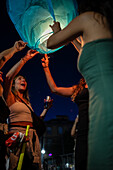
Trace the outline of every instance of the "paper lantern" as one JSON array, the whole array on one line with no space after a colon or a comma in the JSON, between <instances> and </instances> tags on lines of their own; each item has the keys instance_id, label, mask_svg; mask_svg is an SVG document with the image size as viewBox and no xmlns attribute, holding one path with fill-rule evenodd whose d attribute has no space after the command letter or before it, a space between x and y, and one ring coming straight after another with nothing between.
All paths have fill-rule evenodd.
<instances>
[{"instance_id":1,"label":"paper lantern","mask_svg":"<svg viewBox=\"0 0 113 170\"><path fill-rule=\"evenodd\" d=\"M50 53L54 52L59 49L52 50L46 48L47 42L47 40L52 33L52 31L49 25L52 25L54 20L59 21L61 25L61 28L64 28L71 20L77 16L77 4L76 0L7 0L7 10L10 17L14 25L20 36L23 41L28 42L28 46L32 49L35 49L41 53L47 54Z\"/></svg>"}]
</instances>

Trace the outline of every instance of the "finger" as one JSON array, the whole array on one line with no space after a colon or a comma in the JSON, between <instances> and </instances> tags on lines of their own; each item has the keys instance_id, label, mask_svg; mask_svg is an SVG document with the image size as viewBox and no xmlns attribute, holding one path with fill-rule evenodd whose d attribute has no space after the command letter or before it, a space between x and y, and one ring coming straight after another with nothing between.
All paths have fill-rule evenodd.
<instances>
[{"instance_id":1,"label":"finger","mask_svg":"<svg viewBox=\"0 0 113 170\"><path fill-rule=\"evenodd\" d=\"M46 53L45 55L45 59L49 58L48 57Z\"/></svg>"},{"instance_id":2,"label":"finger","mask_svg":"<svg viewBox=\"0 0 113 170\"><path fill-rule=\"evenodd\" d=\"M52 28L52 25L50 25L48 26Z\"/></svg>"},{"instance_id":3,"label":"finger","mask_svg":"<svg viewBox=\"0 0 113 170\"><path fill-rule=\"evenodd\" d=\"M40 52L36 51L35 54L38 54Z\"/></svg>"},{"instance_id":4,"label":"finger","mask_svg":"<svg viewBox=\"0 0 113 170\"><path fill-rule=\"evenodd\" d=\"M0 74L3 75L3 73L4 72L0 71Z\"/></svg>"},{"instance_id":5,"label":"finger","mask_svg":"<svg viewBox=\"0 0 113 170\"><path fill-rule=\"evenodd\" d=\"M40 60L43 62L46 60L43 58Z\"/></svg>"}]
</instances>

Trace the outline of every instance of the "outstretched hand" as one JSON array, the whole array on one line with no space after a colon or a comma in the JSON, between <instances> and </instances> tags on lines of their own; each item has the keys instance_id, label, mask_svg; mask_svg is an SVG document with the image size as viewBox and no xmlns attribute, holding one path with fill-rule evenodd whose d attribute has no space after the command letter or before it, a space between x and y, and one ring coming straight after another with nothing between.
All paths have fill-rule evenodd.
<instances>
[{"instance_id":1,"label":"outstretched hand","mask_svg":"<svg viewBox=\"0 0 113 170\"><path fill-rule=\"evenodd\" d=\"M38 51L30 49L29 51L28 49L28 51L25 57L23 57L27 60L31 60L29 59L33 58L36 54L40 53Z\"/></svg>"},{"instance_id":2,"label":"outstretched hand","mask_svg":"<svg viewBox=\"0 0 113 170\"><path fill-rule=\"evenodd\" d=\"M46 56L41 59L43 68L44 68L48 67L49 63L48 55L46 54L44 55Z\"/></svg>"},{"instance_id":3,"label":"outstretched hand","mask_svg":"<svg viewBox=\"0 0 113 170\"><path fill-rule=\"evenodd\" d=\"M59 32L61 30L60 23L55 21L54 20L54 24L53 25L49 25L53 31L55 33Z\"/></svg>"},{"instance_id":4,"label":"outstretched hand","mask_svg":"<svg viewBox=\"0 0 113 170\"><path fill-rule=\"evenodd\" d=\"M26 46L27 42L23 42L22 40L18 40L20 41L16 41L14 45L14 47L16 50L16 52L23 50Z\"/></svg>"},{"instance_id":5,"label":"outstretched hand","mask_svg":"<svg viewBox=\"0 0 113 170\"><path fill-rule=\"evenodd\" d=\"M48 102L45 98L44 101L44 109L50 109L52 107L53 103L53 99L50 99Z\"/></svg>"}]
</instances>

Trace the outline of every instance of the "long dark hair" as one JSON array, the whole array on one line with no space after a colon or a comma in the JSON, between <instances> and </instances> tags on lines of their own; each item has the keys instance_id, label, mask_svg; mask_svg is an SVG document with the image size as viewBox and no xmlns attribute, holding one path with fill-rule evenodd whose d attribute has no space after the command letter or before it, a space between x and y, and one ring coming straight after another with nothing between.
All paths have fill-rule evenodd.
<instances>
[{"instance_id":1,"label":"long dark hair","mask_svg":"<svg viewBox=\"0 0 113 170\"><path fill-rule=\"evenodd\" d=\"M16 92L15 88L14 84L15 86L15 79L16 81L17 77L22 76L26 81L26 78L25 77L21 75L19 75L15 76L15 78L13 79L12 88L13 89L11 89L14 95L16 96ZM28 102L30 102L28 90L28 86L27 86L25 91L23 93L23 98Z\"/></svg>"},{"instance_id":2,"label":"long dark hair","mask_svg":"<svg viewBox=\"0 0 113 170\"><path fill-rule=\"evenodd\" d=\"M75 90L72 96L71 95L71 99L74 103L76 97L78 94L79 93L82 91L86 84L85 79L83 78L81 78L78 85L74 85L76 86L75 89Z\"/></svg>"},{"instance_id":3,"label":"long dark hair","mask_svg":"<svg viewBox=\"0 0 113 170\"><path fill-rule=\"evenodd\" d=\"M92 11L97 12L101 14L106 17L109 25L109 27L113 35L113 0L77 0L78 4L78 7L79 13L83 13L88 11Z\"/></svg>"}]
</instances>

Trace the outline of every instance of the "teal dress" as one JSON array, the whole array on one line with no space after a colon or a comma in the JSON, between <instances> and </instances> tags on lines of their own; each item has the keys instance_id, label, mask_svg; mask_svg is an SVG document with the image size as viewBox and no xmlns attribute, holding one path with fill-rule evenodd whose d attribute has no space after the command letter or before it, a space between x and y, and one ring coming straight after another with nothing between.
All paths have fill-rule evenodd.
<instances>
[{"instance_id":1,"label":"teal dress","mask_svg":"<svg viewBox=\"0 0 113 170\"><path fill-rule=\"evenodd\" d=\"M99 39L101 40L96 40L88 43L84 45L82 52L78 60L78 64L79 70L85 79L89 89L89 124L88 145L88 170L113 170L113 40L111 39Z\"/></svg>"}]
</instances>

